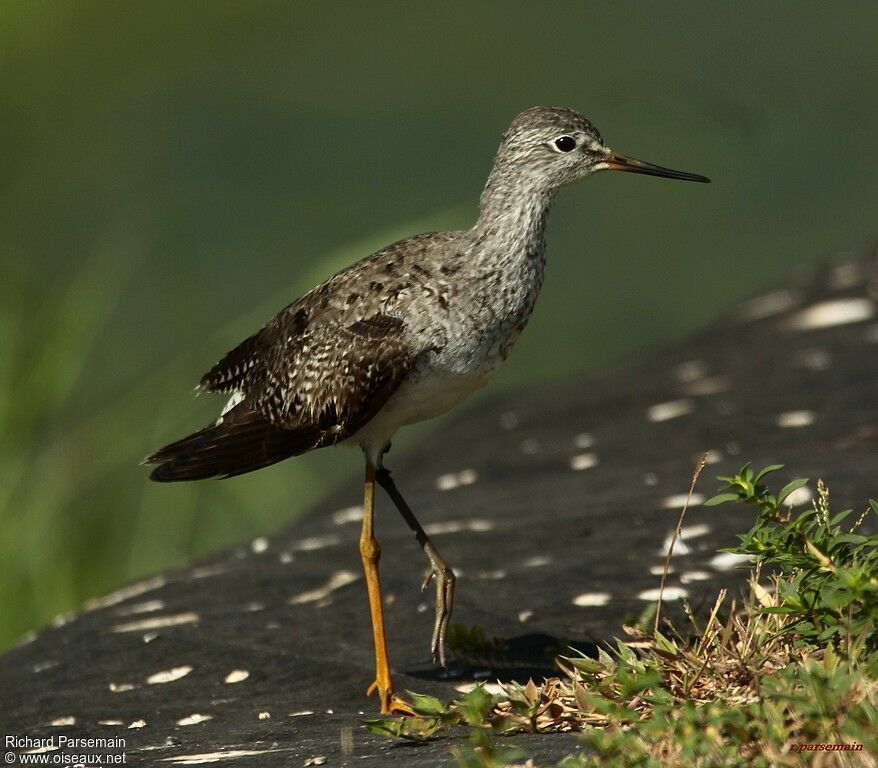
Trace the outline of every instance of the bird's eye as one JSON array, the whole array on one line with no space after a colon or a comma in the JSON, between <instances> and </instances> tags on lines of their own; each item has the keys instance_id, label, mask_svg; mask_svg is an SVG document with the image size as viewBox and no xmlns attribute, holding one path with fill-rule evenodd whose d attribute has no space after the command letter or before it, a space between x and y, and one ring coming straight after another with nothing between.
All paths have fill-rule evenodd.
<instances>
[{"instance_id":1,"label":"bird's eye","mask_svg":"<svg viewBox=\"0 0 878 768\"><path fill-rule=\"evenodd\" d=\"M554 144L558 151L563 152L569 152L576 148L576 140L570 136L565 135L555 139Z\"/></svg>"}]
</instances>

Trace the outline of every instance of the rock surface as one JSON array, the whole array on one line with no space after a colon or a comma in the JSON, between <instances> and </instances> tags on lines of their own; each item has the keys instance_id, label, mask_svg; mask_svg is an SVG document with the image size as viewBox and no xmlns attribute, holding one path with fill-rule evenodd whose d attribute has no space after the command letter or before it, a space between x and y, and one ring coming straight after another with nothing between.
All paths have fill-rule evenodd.
<instances>
[{"instance_id":1,"label":"rock surface","mask_svg":"<svg viewBox=\"0 0 878 768\"><path fill-rule=\"evenodd\" d=\"M564 638L582 647L621 634L620 625L654 600L669 535L675 527L698 456L707 450L709 463L696 491L666 588L667 612L685 595L695 607L713 598L720 586L741 586L747 567L718 551L753 522L750 510L734 507L702 508L699 501L715 492L715 475L733 472L744 462L786 464L777 482L801 476L826 478L836 504L860 507L878 492L878 260L875 253L835 258L817 273L748 302L723 321L690 340L594 379L538 387L489 399L457 416L404 456L387 458L401 489L449 563L459 570L455 621L510 640L505 657L457 660L442 674L429 663L432 597L418 591L425 561L407 528L379 490L378 531L390 650L398 687L450 698L473 680L518 677L545 669L544 651ZM369 619L357 548L360 488L353 482L277 536L256 540L182 569L163 573L89 604L6 653L0 660L0 732L29 737L120 737L125 747L78 749L82 753L124 755L128 765L449 765L451 748L466 735L452 734L424 744L397 744L366 732L361 719L375 714L375 700L362 696L374 673ZM574 736L531 735L512 738L527 754L548 765L576 747ZM794 500L809 503L804 490Z\"/></svg>"}]
</instances>

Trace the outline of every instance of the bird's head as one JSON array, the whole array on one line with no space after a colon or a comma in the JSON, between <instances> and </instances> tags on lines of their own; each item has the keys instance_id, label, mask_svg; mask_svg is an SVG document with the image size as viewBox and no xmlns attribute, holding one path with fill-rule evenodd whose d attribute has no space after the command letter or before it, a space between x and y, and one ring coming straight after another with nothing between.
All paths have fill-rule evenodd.
<instances>
[{"instance_id":1,"label":"bird's head","mask_svg":"<svg viewBox=\"0 0 878 768\"><path fill-rule=\"evenodd\" d=\"M504 168L506 173L528 178L534 182L551 190L573 183L601 170L624 171L699 182L710 182L705 176L669 169L623 155L608 148L597 129L581 114L565 108L536 107L525 111L516 117L503 137L494 169Z\"/></svg>"}]
</instances>

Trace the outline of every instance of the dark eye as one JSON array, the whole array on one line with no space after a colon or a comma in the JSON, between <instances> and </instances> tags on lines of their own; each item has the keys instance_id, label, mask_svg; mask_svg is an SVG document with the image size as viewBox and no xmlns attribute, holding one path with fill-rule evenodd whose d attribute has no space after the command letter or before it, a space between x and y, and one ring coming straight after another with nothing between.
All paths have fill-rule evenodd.
<instances>
[{"instance_id":1,"label":"dark eye","mask_svg":"<svg viewBox=\"0 0 878 768\"><path fill-rule=\"evenodd\" d=\"M576 141L572 137L564 135L558 138L554 142L554 144L557 149L562 152L569 152L576 148Z\"/></svg>"}]
</instances>

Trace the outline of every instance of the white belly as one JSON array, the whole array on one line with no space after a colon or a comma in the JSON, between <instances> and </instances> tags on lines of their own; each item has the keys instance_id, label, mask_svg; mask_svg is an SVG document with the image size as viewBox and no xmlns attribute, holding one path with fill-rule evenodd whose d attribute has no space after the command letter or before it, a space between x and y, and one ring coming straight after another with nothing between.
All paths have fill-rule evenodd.
<instances>
[{"instance_id":1,"label":"white belly","mask_svg":"<svg viewBox=\"0 0 878 768\"><path fill-rule=\"evenodd\" d=\"M481 372L439 377L428 375L421 379L405 381L379 412L351 440L364 448L370 461L376 466L381 452L390 441L394 433L402 426L434 418L454 408L473 392L487 384L494 371Z\"/></svg>"}]
</instances>

